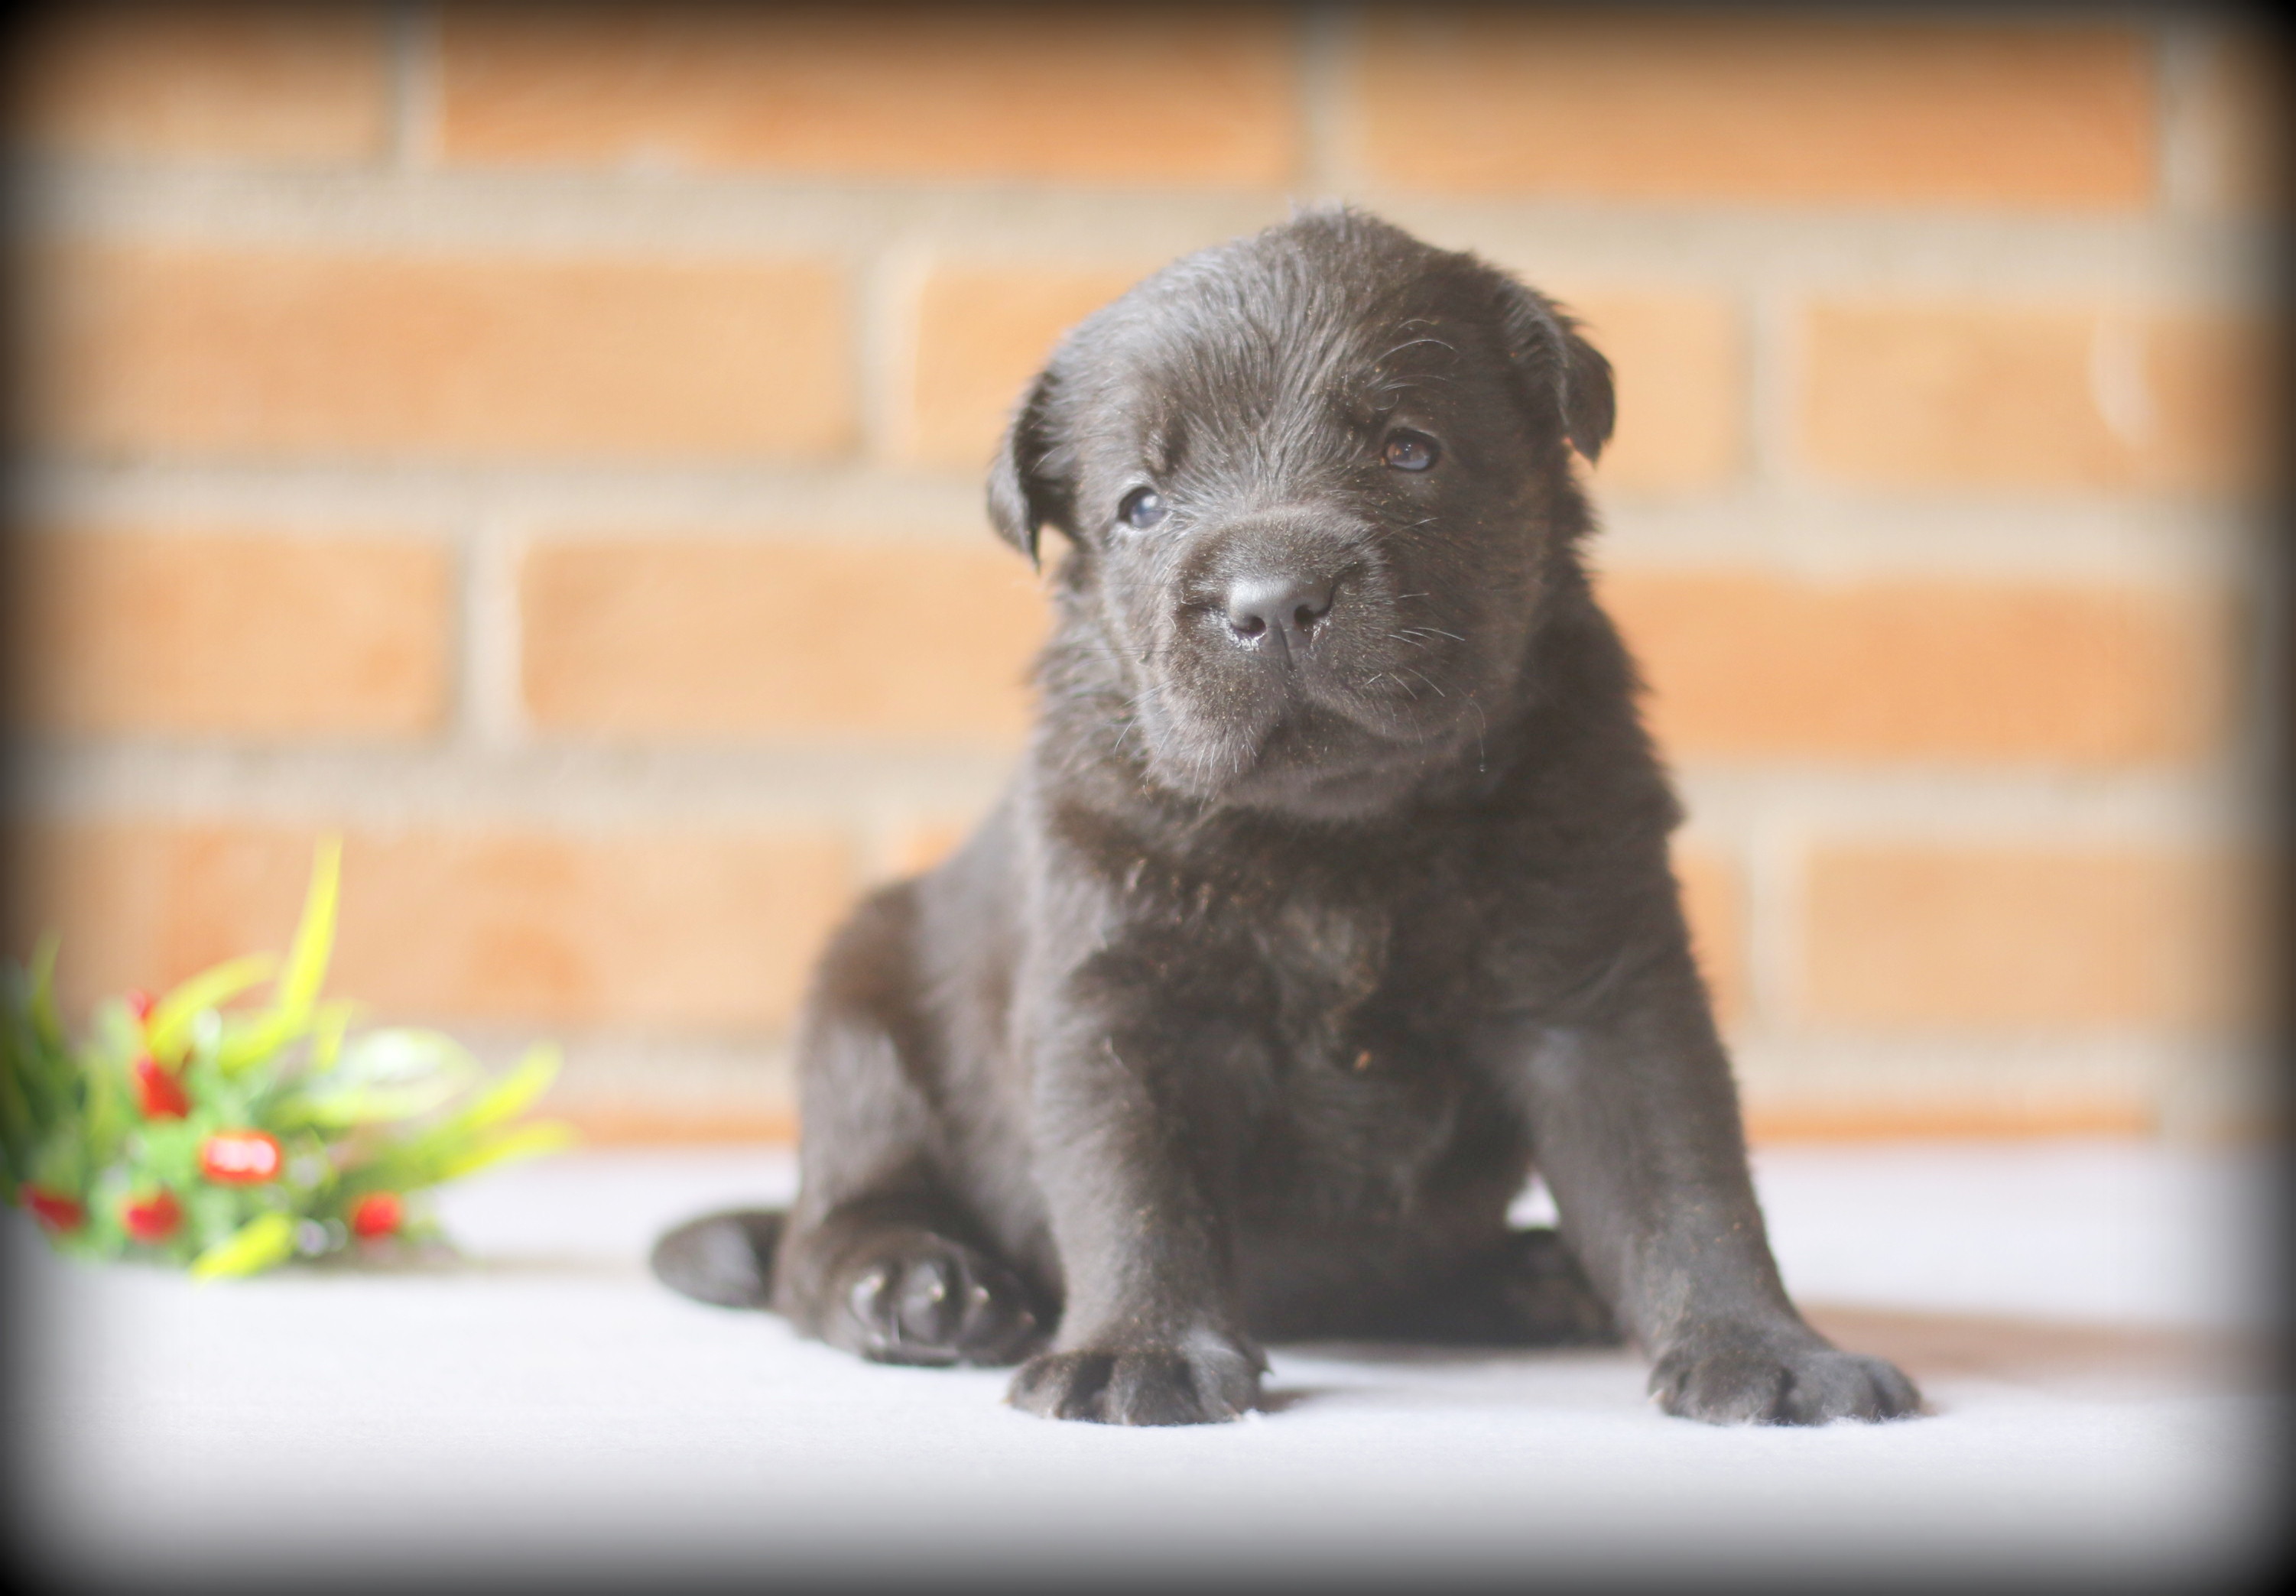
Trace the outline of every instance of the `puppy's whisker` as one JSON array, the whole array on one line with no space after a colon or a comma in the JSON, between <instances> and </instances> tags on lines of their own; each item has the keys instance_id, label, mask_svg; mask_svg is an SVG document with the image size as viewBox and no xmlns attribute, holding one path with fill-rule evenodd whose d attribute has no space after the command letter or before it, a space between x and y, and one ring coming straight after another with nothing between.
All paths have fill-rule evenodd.
<instances>
[{"instance_id":1,"label":"puppy's whisker","mask_svg":"<svg viewBox=\"0 0 2296 1596\"><path fill-rule=\"evenodd\" d=\"M1431 334L1406 340L1395 346L1380 356L1375 364L1382 363L1406 349L1422 345L1431 345L1456 354L1456 347Z\"/></svg>"}]
</instances>

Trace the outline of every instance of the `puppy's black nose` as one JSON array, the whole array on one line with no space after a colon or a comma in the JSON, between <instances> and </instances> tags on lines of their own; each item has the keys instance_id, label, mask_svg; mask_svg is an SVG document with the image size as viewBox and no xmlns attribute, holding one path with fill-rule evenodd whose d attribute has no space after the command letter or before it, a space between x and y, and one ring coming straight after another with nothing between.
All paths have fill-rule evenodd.
<instances>
[{"instance_id":1,"label":"puppy's black nose","mask_svg":"<svg viewBox=\"0 0 2296 1596\"><path fill-rule=\"evenodd\" d=\"M1267 642L1288 653L1292 646L1308 642L1331 610L1337 581L1330 576L1313 577L1295 573L1275 576L1249 576L1237 580L1228 589L1225 616L1232 634L1239 642L1254 645Z\"/></svg>"}]
</instances>

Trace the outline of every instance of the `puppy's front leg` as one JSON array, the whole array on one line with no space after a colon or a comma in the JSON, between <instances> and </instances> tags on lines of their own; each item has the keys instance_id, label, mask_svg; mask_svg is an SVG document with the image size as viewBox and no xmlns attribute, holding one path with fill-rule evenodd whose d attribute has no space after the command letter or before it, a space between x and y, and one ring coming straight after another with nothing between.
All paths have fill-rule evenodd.
<instances>
[{"instance_id":1,"label":"puppy's front leg","mask_svg":"<svg viewBox=\"0 0 2296 1596\"><path fill-rule=\"evenodd\" d=\"M1749 1173L1739 1113L1725 1054L1684 946L1619 990L1582 1022L1528 1027L1510 1042L1538 1165L1555 1199L1565 1238L1622 1324L1654 1359L1651 1393L1668 1412L1717 1422L1822 1423L1836 1418L1885 1420L1917 1411L1920 1395L1892 1364L1838 1350L1805 1323L1787 1297L1770 1251Z\"/></svg>"},{"instance_id":2,"label":"puppy's front leg","mask_svg":"<svg viewBox=\"0 0 2296 1596\"><path fill-rule=\"evenodd\" d=\"M1036 1163L1064 1275L1064 1311L1054 1346L1022 1366L1010 1390L1012 1404L1043 1416L1137 1425L1191 1424L1233 1419L1256 1404L1264 1360L1245 1331L1233 1278L1223 1164L1231 1107L1218 1101L1217 1075L1166 1015L1160 1027L1127 1024L1090 1002L1068 1004L1037 1049L1034 1089Z\"/></svg>"}]
</instances>

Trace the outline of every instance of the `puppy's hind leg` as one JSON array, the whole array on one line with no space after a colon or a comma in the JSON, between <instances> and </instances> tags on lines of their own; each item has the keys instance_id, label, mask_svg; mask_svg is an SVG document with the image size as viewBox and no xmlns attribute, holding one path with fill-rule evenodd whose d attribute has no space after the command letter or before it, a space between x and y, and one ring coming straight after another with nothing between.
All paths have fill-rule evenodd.
<instances>
[{"instance_id":1,"label":"puppy's hind leg","mask_svg":"<svg viewBox=\"0 0 2296 1596\"><path fill-rule=\"evenodd\" d=\"M1412 1300L1403 1312L1397 1331L1409 1338L1442 1343L1499 1346L1610 1346L1623 1344L1612 1316L1556 1232L1544 1227L1509 1232L1499 1247L1440 1287Z\"/></svg>"},{"instance_id":2,"label":"puppy's hind leg","mask_svg":"<svg viewBox=\"0 0 2296 1596\"><path fill-rule=\"evenodd\" d=\"M845 1205L809 1234L806 1253L793 1256L778 1302L801 1329L828 1343L873 1361L936 1366L1004 1366L1021 1362L1043 1338L1042 1324L1030 1294L1015 1273L987 1251L953 1235L954 1224L927 1204L890 1199Z\"/></svg>"},{"instance_id":3,"label":"puppy's hind leg","mask_svg":"<svg viewBox=\"0 0 2296 1596\"><path fill-rule=\"evenodd\" d=\"M800 1190L773 1274L772 1305L806 1333L872 1360L922 1364L1007 1364L1020 1361L1041 1339L1046 1315L1021 1276L994 1253L941 1173L945 1143L932 1098L931 1043L918 1019L911 949L914 889L904 883L864 903L825 954L800 1044L803 1113Z\"/></svg>"}]
</instances>

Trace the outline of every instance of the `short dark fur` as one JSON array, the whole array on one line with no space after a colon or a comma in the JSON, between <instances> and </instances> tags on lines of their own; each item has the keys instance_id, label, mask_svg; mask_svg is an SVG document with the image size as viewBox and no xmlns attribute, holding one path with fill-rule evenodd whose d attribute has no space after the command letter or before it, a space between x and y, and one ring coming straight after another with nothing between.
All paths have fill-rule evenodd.
<instances>
[{"instance_id":1,"label":"short dark fur","mask_svg":"<svg viewBox=\"0 0 2296 1596\"><path fill-rule=\"evenodd\" d=\"M663 1240L657 1271L697 1296L769 1302L812 1336L888 1362L1021 1363L1010 1400L1042 1414L1141 1424L1218 1420L1255 1404L1266 1338L1343 1335L1546 1345L1631 1338L1656 1360L1652 1388L1669 1412L1714 1420L1807 1422L1909 1413L1919 1397L1894 1367L1838 1351L1805 1325L1782 1289L1750 1183L1734 1084L1687 943L1667 846L1679 810L1636 715L1635 668L1590 591L1578 547L1591 523L1567 454L1597 454L1611 428L1610 368L1551 302L1471 256L1438 250L1362 214L1330 211L1181 259L1075 329L1028 391L990 476L997 529L1032 558L1045 525L1073 545L1054 578L1059 625L1038 667L1043 708L1024 769L999 808L949 863L869 898L827 951L802 1035L802 1190L783 1234L762 1215L702 1219ZM1561 1232L1509 1232L1505 1213L1536 1164L1557 1200ZM1397 469L1385 451L1399 431L1434 442L1432 469ZM1137 530L1119 515L1136 489L1162 495L1162 522Z\"/></svg>"}]
</instances>

